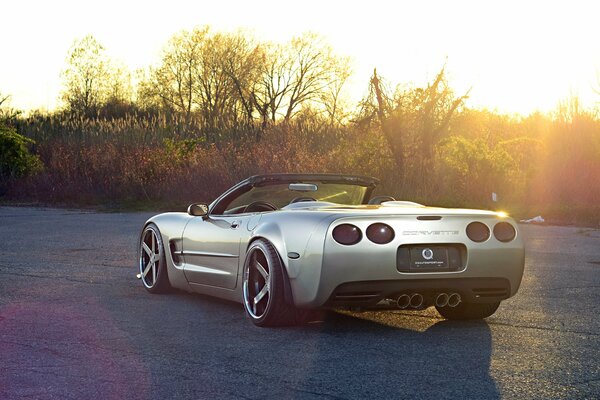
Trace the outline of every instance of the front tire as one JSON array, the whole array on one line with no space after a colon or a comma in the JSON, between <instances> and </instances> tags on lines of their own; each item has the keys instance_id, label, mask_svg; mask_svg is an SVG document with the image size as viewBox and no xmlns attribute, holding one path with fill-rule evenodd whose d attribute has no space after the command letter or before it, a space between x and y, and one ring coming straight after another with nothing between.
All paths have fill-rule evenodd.
<instances>
[{"instance_id":1,"label":"front tire","mask_svg":"<svg viewBox=\"0 0 600 400\"><path fill-rule=\"evenodd\" d=\"M271 243L263 239L258 239L251 244L247 251L243 274L243 303L247 314L254 324L261 327L295 325L303 323L308 311L299 310L293 305L286 303L284 293L284 282L286 278L283 271L284 266L276 250Z\"/></svg>"},{"instance_id":2,"label":"front tire","mask_svg":"<svg viewBox=\"0 0 600 400\"><path fill-rule=\"evenodd\" d=\"M501 302L487 303L467 303L461 302L455 307L440 307L436 306L436 309L441 316L449 320L474 320L487 318L495 313Z\"/></svg>"},{"instance_id":3,"label":"front tire","mask_svg":"<svg viewBox=\"0 0 600 400\"><path fill-rule=\"evenodd\" d=\"M151 293L163 293L168 292L171 288L168 277L165 253L162 237L158 228L155 224L151 223L146 226L140 238L139 251L139 271L142 282L146 290Z\"/></svg>"}]
</instances>

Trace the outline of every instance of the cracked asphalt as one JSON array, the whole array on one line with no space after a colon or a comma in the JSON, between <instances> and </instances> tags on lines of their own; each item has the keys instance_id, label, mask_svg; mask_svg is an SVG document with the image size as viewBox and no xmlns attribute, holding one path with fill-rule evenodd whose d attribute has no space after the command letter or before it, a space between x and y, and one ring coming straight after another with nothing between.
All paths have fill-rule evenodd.
<instances>
[{"instance_id":1,"label":"cracked asphalt","mask_svg":"<svg viewBox=\"0 0 600 400\"><path fill-rule=\"evenodd\" d=\"M527 243L526 272L518 295L504 302L496 314L483 322L452 322L442 320L435 311L350 314L329 313L324 322L301 327L273 329L257 329L246 318L241 305L181 292L163 295L149 295L134 276L138 232L149 213L103 213L49 209L0 207L0 399L329 399L596 399L600 398L600 231L570 227L521 226Z\"/></svg>"}]
</instances>

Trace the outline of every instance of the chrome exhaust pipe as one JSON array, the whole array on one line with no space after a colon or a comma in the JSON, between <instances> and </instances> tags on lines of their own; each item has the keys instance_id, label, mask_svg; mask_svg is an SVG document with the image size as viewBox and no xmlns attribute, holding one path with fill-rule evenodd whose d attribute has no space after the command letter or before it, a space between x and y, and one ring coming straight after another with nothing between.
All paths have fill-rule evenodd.
<instances>
[{"instance_id":1,"label":"chrome exhaust pipe","mask_svg":"<svg viewBox=\"0 0 600 400\"><path fill-rule=\"evenodd\" d=\"M403 294L399 296L397 300L397 304L398 308L402 309L406 309L410 304L411 302L411 298L410 296L406 294Z\"/></svg>"},{"instance_id":2,"label":"chrome exhaust pipe","mask_svg":"<svg viewBox=\"0 0 600 400\"><path fill-rule=\"evenodd\" d=\"M422 306L424 300L422 295L418 293L417 293L410 295L410 306L413 308L418 308Z\"/></svg>"},{"instance_id":3,"label":"chrome exhaust pipe","mask_svg":"<svg viewBox=\"0 0 600 400\"><path fill-rule=\"evenodd\" d=\"M438 307L443 307L447 306L449 301L449 297L448 294L444 293L441 293L436 297L435 304Z\"/></svg>"},{"instance_id":4,"label":"chrome exhaust pipe","mask_svg":"<svg viewBox=\"0 0 600 400\"><path fill-rule=\"evenodd\" d=\"M456 293L453 293L448 296L448 301L447 303L449 307L454 307L458 306L461 301L461 297L460 294Z\"/></svg>"}]
</instances>

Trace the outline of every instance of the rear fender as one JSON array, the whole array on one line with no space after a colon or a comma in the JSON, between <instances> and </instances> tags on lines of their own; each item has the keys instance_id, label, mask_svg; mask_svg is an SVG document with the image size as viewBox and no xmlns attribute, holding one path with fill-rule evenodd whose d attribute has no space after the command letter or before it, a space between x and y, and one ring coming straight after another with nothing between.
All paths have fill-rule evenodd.
<instances>
[{"instance_id":1,"label":"rear fender","mask_svg":"<svg viewBox=\"0 0 600 400\"><path fill-rule=\"evenodd\" d=\"M295 295L294 287L300 287L308 277L308 285L316 285L321 270L324 242L324 235L333 218L327 216L319 219L307 218L295 218L282 223L275 221L270 221L261 225L255 230L249 243L259 238L263 238L271 242L277 251L284 265L286 301L294 303Z\"/></svg>"},{"instance_id":2,"label":"rear fender","mask_svg":"<svg viewBox=\"0 0 600 400\"><path fill-rule=\"evenodd\" d=\"M269 223L262 226L255 231L253 236L249 242L248 246L245 253L247 253L247 251L253 242L260 239L270 242L275 248L284 267L282 273L283 273L284 289L284 298L286 303L292 305L294 304L293 295L289 281L289 278L287 270L289 264L287 259L286 246L281 230L277 224L273 223ZM241 265L245 265L245 254L243 255L244 259ZM243 273L243 269L239 273Z\"/></svg>"}]
</instances>

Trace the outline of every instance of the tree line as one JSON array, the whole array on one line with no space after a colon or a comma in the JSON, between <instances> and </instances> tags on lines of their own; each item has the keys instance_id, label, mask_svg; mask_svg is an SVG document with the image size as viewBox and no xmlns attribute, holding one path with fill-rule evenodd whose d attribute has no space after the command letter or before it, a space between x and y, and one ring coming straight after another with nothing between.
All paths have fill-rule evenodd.
<instances>
[{"instance_id":1,"label":"tree line","mask_svg":"<svg viewBox=\"0 0 600 400\"><path fill-rule=\"evenodd\" d=\"M340 106L341 91L350 74L349 59L338 55L318 36L309 32L283 44L259 42L244 33L212 33L207 26L179 32L173 36L163 50L159 63L133 75L124 68L111 63L102 45L92 36L77 40L69 52L66 69L63 73L64 87L62 98L68 112L89 117L112 116L125 112L137 111L155 113L160 112L181 117L187 127L201 130L208 133L252 127L258 124L263 128L279 121L289 122L304 108L311 107L326 115L331 124L336 123L345 117Z\"/></svg>"},{"instance_id":2,"label":"tree line","mask_svg":"<svg viewBox=\"0 0 600 400\"><path fill-rule=\"evenodd\" d=\"M109 58L103 46L91 36L76 41L69 52L63 75L62 109L47 113L32 112L25 116L6 107L6 96L0 96L0 122L4 120L4 137L22 154L27 148L36 156L29 159L31 168L4 169L6 197L76 204L127 204L141 202L163 207L201 200L209 201L227 187L250 174L276 172L338 172L370 175L381 178L381 193L434 205L503 209L524 217L541 214L552 220L600 225L600 117L597 110L583 109L575 98L568 98L551 113L534 113L528 116L510 115L467 107L468 92L456 93L448 79L443 65L431 81L418 85L393 84L375 70L365 86L365 97L355 105L348 105L343 90L352 72L348 58L336 53L322 38L308 32L282 44L259 42L248 34L212 32L206 26L175 34L167 43L156 65L134 73Z\"/></svg>"}]
</instances>

